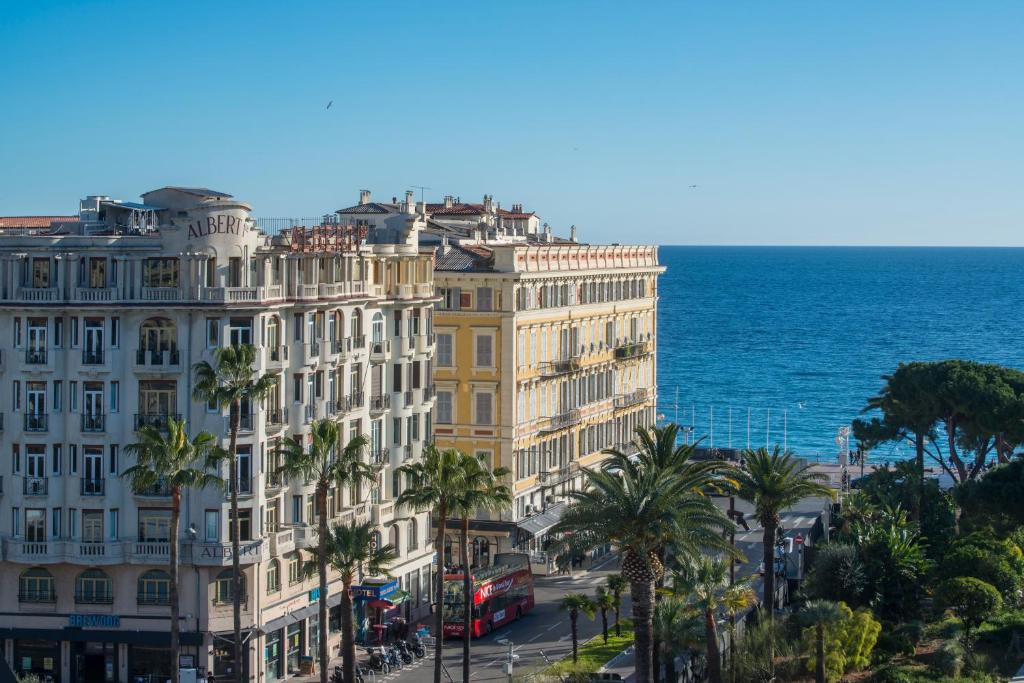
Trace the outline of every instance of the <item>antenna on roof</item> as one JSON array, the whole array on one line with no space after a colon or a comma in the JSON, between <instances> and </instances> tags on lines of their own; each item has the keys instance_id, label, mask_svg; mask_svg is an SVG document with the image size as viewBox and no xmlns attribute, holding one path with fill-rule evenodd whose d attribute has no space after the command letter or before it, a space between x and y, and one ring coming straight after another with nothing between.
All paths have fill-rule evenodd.
<instances>
[{"instance_id":1,"label":"antenna on roof","mask_svg":"<svg viewBox=\"0 0 1024 683\"><path fill-rule=\"evenodd\" d=\"M430 187L415 185L411 185L412 188L420 190L421 198L421 202L424 202L424 191L427 189L433 189Z\"/></svg>"}]
</instances>

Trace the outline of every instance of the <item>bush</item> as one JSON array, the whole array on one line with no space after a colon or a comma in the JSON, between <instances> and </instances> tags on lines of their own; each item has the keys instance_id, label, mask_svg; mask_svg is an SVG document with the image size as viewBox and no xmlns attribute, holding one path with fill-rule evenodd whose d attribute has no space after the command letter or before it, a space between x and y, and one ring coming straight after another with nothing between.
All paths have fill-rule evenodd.
<instances>
[{"instance_id":1,"label":"bush","mask_svg":"<svg viewBox=\"0 0 1024 683\"><path fill-rule=\"evenodd\" d=\"M938 567L938 576L943 579L965 576L970 576L995 586L1004 597L1014 600L1022 582L1022 575L1014 565L1016 559L1005 544L990 538L990 547L983 547L971 542L957 542Z\"/></svg>"},{"instance_id":2,"label":"bush","mask_svg":"<svg viewBox=\"0 0 1024 683\"><path fill-rule=\"evenodd\" d=\"M941 646L935 653L930 664L930 670L937 676L948 676L954 678L959 677L963 669L965 653L960 644L955 641L948 641Z\"/></svg>"},{"instance_id":3,"label":"bush","mask_svg":"<svg viewBox=\"0 0 1024 683\"><path fill-rule=\"evenodd\" d=\"M912 678L893 664L887 664L876 671L871 678L871 683L913 683Z\"/></svg>"},{"instance_id":4,"label":"bush","mask_svg":"<svg viewBox=\"0 0 1024 683\"><path fill-rule=\"evenodd\" d=\"M924 637L925 633L925 626L923 622L919 621L913 621L898 625L896 629L897 633L905 637L916 647Z\"/></svg>"},{"instance_id":5,"label":"bush","mask_svg":"<svg viewBox=\"0 0 1024 683\"><path fill-rule=\"evenodd\" d=\"M878 637L874 653L875 657L875 661L883 661L898 655L911 656L915 655L915 644L906 634L902 634L897 631L889 630L883 630Z\"/></svg>"},{"instance_id":6,"label":"bush","mask_svg":"<svg viewBox=\"0 0 1024 683\"><path fill-rule=\"evenodd\" d=\"M820 599L846 603L854 608L862 605L867 580L863 565L855 547L849 544L831 543L820 547L815 554L813 564L806 576L801 590L806 599Z\"/></svg>"}]
</instances>

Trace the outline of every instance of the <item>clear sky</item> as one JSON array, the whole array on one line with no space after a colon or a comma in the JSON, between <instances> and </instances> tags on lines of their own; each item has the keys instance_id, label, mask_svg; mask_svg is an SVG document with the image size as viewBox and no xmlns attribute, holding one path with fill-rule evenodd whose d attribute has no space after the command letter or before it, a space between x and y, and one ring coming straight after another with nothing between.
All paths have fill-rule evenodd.
<instances>
[{"instance_id":1,"label":"clear sky","mask_svg":"<svg viewBox=\"0 0 1024 683\"><path fill-rule=\"evenodd\" d=\"M690 244L847 244L1024 245L1024 1L971 2L541 2L176 2L10 2L0 22L0 215L73 213L85 194L107 194L128 200L167 183L209 186L248 200L258 216L311 216L356 203L360 187L387 198L421 184L434 199L450 193L475 202L488 192L505 207L520 201L563 234L576 223L582 240Z\"/></svg>"}]
</instances>

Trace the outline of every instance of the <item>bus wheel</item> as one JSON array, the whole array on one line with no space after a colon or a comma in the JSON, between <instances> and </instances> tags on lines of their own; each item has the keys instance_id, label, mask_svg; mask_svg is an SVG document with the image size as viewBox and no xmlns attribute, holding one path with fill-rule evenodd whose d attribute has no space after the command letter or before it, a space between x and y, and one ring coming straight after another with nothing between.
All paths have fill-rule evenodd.
<instances>
[{"instance_id":1,"label":"bus wheel","mask_svg":"<svg viewBox=\"0 0 1024 683\"><path fill-rule=\"evenodd\" d=\"M492 631L492 622L488 621L485 627L485 631L484 635L489 635Z\"/></svg>"}]
</instances>

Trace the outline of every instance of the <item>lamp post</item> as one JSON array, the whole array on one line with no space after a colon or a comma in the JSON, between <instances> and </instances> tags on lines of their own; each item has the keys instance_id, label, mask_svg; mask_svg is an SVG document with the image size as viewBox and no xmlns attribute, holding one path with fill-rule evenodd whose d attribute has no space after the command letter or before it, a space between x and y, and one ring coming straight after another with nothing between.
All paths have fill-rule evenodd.
<instances>
[{"instance_id":1,"label":"lamp post","mask_svg":"<svg viewBox=\"0 0 1024 683\"><path fill-rule=\"evenodd\" d=\"M507 675L507 679L508 683L512 683L513 679L514 661L519 657L514 654L514 644L512 640L508 638L502 638L495 641L498 644L503 645L507 645L508 649L507 654L507 660L504 668Z\"/></svg>"}]
</instances>

